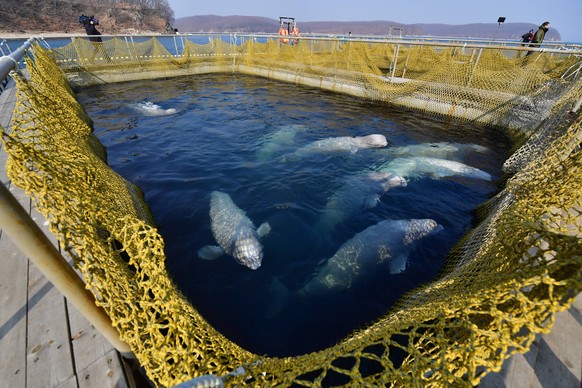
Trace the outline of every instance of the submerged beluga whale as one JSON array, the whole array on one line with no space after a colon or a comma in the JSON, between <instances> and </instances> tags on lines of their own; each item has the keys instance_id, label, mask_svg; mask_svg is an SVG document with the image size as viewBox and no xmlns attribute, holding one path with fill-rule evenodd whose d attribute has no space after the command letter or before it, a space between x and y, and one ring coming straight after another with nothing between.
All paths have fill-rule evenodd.
<instances>
[{"instance_id":1,"label":"submerged beluga whale","mask_svg":"<svg viewBox=\"0 0 582 388\"><path fill-rule=\"evenodd\" d=\"M409 254L419 241L430 234L438 232L444 228L431 219L411 219L409 220L385 220L369 227L356 235L342 245L313 278L297 292L301 295L308 295L349 288L365 273L370 273L377 265L387 265L391 274L397 274L406 270Z\"/></svg>"},{"instance_id":2,"label":"submerged beluga whale","mask_svg":"<svg viewBox=\"0 0 582 388\"><path fill-rule=\"evenodd\" d=\"M492 176L488 173L477 168L455 161L446 159L418 156L420 157L403 157L394 159L380 166L377 170L383 172L390 172L407 178L427 176L438 178L454 176L458 176L476 179L487 180L493 180Z\"/></svg>"},{"instance_id":3,"label":"submerged beluga whale","mask_svg":"<svg viewBox=\"0 0 582 388\"><path fill-rule=\"evenodd\" d=\"M437 142L432 142L430 143L426 143L414 144L403 146L387 148L386 152L395 157L429 157L456 160L468 154L475 153L485 153L489 151L488 148L480 145L469 143Z\"/></svg>"},{"instance_id":4,"label":"submerged beluga whale","mask_svg":"<svg viewBox=\"0 0 582 388\"><path fill-rule=\"evenodd\" d=\"M406 186L407 183L405 179L395 174L387 172L364 172L357 174L351 175L343 181L341 188L332 195L327 202L321 217L316 226L317 230L328 232L333 230L339 223L353 215L359 211L375 207L378 203L382 194L395 187Z\"/></svg>"},{"instance_id":5,"label":"submerged beluga whale","mask_svg":"<svg viewBox=\"0 0 582 388\"><path fill-rule=\"evenodd\" d=\"M246 266L251 269L255 270L261 266L263 255L263 248L259 239L269 233L271 227L265 222L256 230L252 221L248 218L243 210L236 206L228 194L220 191L211 192L210 210L211 228L213 235L219 246L204 246L198 252L198 257L208 260L216 259L226 253L231 256L240 264Z\"/></svg>"},{"instance_id":6,"label":"submerged beluga whale","mask_svg":"<svg viewBox=\"0 0 582 388\"><path fill-rule=\"evenodd\" d=\"M295 145L295 138L298 133L307 131L307 126L295 124L290 124L280 128L276 131L264 137L262 141L262 144L256 152L257 160L264 161L270 159L277 153L284 151L288 147Z\"/></svg>"},{"instance_id":7,"label":"submerged beluga whale","mask_svg":"<svg viewBox=\"0 0 582 388\"><path fill-rule=\"evenodd\" d=\"M352 137L346 136L326 138L312 142L302 147L290 154L286 155L281 158L281 162L300 160L305 157L313 154L324 153L355 153L361 149L379 148L386 147L388 144L386 137L380 134L369 134L371 135Z\"/></svg>"},{"instance_id":8,"label":"submerged beluga whale","mask_svg":"<svg viewBox=\"0 0 582 388\"><path fill-rule=\"evenodd\" d=\"M319 295L323 296L331 292L345 290L360 282L364 278L377 270L381 266L386 266L391 274L398 274L404 272L407 268L409 255L423 238L441 231L444 228L432 219L405 219L401 220L385 220L377 223L356 234L342 245L319 269L315 275L302 287L295 291L291 291L276 277L272 280L271 291L273 301L266 313L266 317L272 317L278 314L291 297L306 298Z\"/></svg>"}]
</instances>

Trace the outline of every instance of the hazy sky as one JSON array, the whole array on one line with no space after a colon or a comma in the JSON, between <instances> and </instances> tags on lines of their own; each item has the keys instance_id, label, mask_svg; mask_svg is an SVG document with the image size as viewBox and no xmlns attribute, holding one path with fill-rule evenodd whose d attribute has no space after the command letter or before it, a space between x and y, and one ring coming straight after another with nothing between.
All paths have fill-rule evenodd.
<instances>
[{"instance_id":1,"label":"hazy sky","mask_svg":"<svg viewBox=\"0 0 582 388\"><path fill-rule=\"evenodd\" d=\"M582 0L486 0L482 1L472 0L400 0L394 1L378 0L291 0L287 2L278 0L168 0L177 18L196 15L215 15L226 16L231 15L262 16L278 20L279 16L296 17L300 28L301 21L356 21L387 20L406 24L426 23L461 24L496 22L499 16L507 17L505 23L518 22L526 22L538 25L545 21L550 21L552 27L559 31L563 40L573 42L582 42Z\"/></svg>"}]
</instances>

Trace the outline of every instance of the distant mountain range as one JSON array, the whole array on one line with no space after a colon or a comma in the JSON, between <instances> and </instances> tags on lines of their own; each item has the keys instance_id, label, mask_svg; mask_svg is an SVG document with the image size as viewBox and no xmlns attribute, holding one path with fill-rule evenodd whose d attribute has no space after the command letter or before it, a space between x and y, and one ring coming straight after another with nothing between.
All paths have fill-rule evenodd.
<instances>
[{"instance_id":1,"label":"distant mountain range","mask_svg":"<svg viewBox=\"0 0 582 388\"><path fill-rule=\"evenodd\" d=\"M400 35L402 30L402 35L455 37L472 38L520 39L523 34L531 29L537 30L538 25L530 23L506 23L499 25L495 23L478 23L458 25L420 23L416 24L406 24L390 21L335 21L303 22L297 19L297 25L302 33L346 34L350 32L356 35ZM264 17L250 16L236 16L199 15L175 19L174 27L183 33L190 32L267 33L277 33L279 28L279 20ZM561 37L556 29L551 28L546 35L546 40L560 41Z\"/></svg>"}]
</instances>

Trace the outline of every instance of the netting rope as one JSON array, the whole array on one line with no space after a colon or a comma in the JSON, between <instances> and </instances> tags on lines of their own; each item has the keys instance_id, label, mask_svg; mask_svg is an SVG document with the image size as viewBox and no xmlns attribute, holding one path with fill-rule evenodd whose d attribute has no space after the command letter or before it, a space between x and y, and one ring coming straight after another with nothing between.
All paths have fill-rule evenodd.
<instances>
[{"instance_id":1,"label":"netting rope","mask_svg":"<svg viewBox=\"0 0 582 388\"><path fill-rule=\"evenodd\" d=\"M28 192L85 279L86 285L111 318L123 341L127 342L154 383L169 387L206 373L224 377L230 383L263 386L327 386L331 385L372 386L473 386L489 371L498 371L503 361L513 353L527 351L536 333L549 332L556 312L566 309L580 290L582 255L582 116L567 113L582 94L582 79L561 78L580 58L567 55L559 57L546 53L527 57L509 56L500 49L483 50L478 57L473 50L375 43L306 41L289 48L274 41L259 44L252 39L238 45L217 40L201 45L186 41L182 57L173 57L156 39L131 45L115 38L98 45L78 39L66 47L50 51L36 45L26 64L31 77L15 76L18 92L11 130L0 133L9 157L7 168L10 178ZM458 112L472 110L486 116L489 124L506 129L515 139L517 152L506 162L507 180L499 194L479 208L479 224L452 249L444 272L435 281L409 293L378 321L329 348L296 357L275 358L252 354L224 337L205 321L173 284L165 268L164 243L153 222L140 190L107 167L104 150L92 134L91 121L75 98L69 82L106 82L108 74L120 81L139 73L144 77L226 71L291 74L290 82L301 83L303 78L349 85L356 94L396 105L414 101L416 109L455 119L480 121ZM242 366L242 373L231 373Z\"/></svg>"}]
</instances>

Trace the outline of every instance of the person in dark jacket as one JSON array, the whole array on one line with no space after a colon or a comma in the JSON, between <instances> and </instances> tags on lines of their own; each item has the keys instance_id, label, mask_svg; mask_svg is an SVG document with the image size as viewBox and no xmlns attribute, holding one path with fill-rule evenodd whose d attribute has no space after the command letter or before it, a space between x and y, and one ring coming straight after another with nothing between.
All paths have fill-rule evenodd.
<instances>
[{"instance_id":1,"label":"person in dark jacket","mask_svg":"<svg viewBox=\"0 0 582 388\"><path fill-rule=\"evenodd\" d=\"M84 25L87 35L92 36L88 39L93 42L102 42L101 36L100 38L101 33L97 30L96 25L98 25L98 21L92 17L91 17L88 22L87 21Z\"/></svg>"},{"instance_id":2,"label":"person in dark jacket","mask_svg":"<svg viewBox=\"0 0 582 388\"><path fill-rule=\"evenodd\" d=\"M535 33L530 43L530 46L537 47L535 46L540 46L544 39L546 33L549 29L550 22L547 21L543 23L542 24ZM526 54L529 55L534 52L530 51Z\"/></svg>"},{"instance_id":3,"label":"person in dark jacket","mask_svg":"<svg viewBox=\"0 0 582 388\"><path fill-rule=\"evenodd\" d=\"M93 49L90 57L89 58L89 63L94 63L95 60L98 54L99 56L99 60L104 60L108 62L111 60L105 48L102 43L101 33L97 30L96 25L99 25L99 20L92 16L81 15L79 18L79 22L84 26L86 32L89 37L89 41L93 44Z\"/></svg>"}]
</instances>

